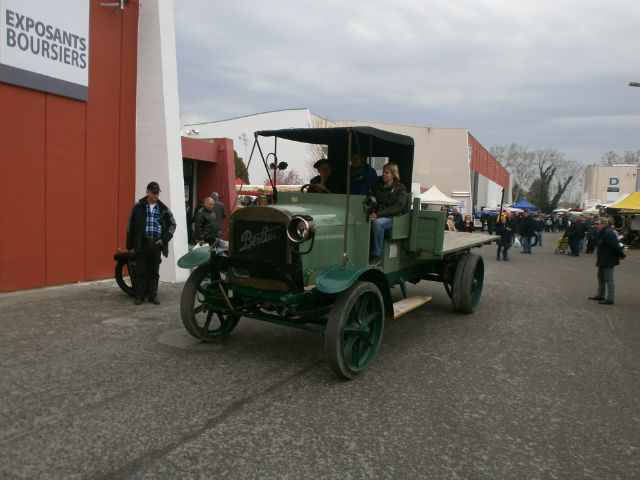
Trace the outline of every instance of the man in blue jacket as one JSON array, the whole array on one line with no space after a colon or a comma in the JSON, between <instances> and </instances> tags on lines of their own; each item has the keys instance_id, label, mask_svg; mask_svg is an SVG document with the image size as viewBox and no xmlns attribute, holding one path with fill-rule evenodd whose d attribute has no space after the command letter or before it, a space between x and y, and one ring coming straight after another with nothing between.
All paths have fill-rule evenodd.
<instances>
[{"instance_id":1,"label":"man in blue jacket","mask_svg":"<svg viewBox=\"0 0 640 480\"><path fill-rule=\"evenodd\" d=\"M158 199L160 188L157 182L152 181L147 185L146 196L140 199L132 208L128 224L126 248L136 253L136 305L142 304L146 295L151 303L159 304L157 296L159 277L159 268L161 261L161 254L168 257L168 245L176 229L176 222L169 208Z\"/></svg>"},{"instance_id":2,"label":"man in blue jacket","mask_svg":"<svg viewBox=\"0 0 640 480\"><path fill-rule=\"evenodd\" d=\"M599 231L597 239L597 256L596 267L597 265L598 290L597 295L588 299L598 301L599 304L610 305L614 303L614 298L615 292L613 270L615 266L619 264L619 259L625 257L624 250L615 231L610 228L606 218L598 218L593 224Z\"/></svg>"},{"instance_id":3,"label":"man in blue jacket","mask_svg":"<svg viewBox=\"0 0 640 480\"><path fill-rule=\"evenodd\" d=\"M351 167L350 170L350 183L349 194L367 195L378 182L378 176L375 170L370 165L365 163L363 155L359 154L352 154L350 160Z\"/></svg>"}]
</instances>

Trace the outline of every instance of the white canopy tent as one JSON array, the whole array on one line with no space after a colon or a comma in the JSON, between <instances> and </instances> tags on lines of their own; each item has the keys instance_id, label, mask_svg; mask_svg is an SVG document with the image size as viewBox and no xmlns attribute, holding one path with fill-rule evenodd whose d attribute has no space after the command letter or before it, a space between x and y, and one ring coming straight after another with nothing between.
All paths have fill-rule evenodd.
<instances>
[{"instance_id":1,"label":"white canopy tent","mask_svg":"<svg viewBox=\"0 0 640 480\"><path fill-rule=\"evenodd\" d=\"M460 201L449 197L442 193L435 185L434 185L426 191L419 195L420 203L424 205L447 206L456 206L460 205Z\"/></svg>"},{"instance_id":2,"label":"white canopy tent","mask_svg":"<svg viewBox=\"0 0 640 480\"><path fill-rule=\"evenodd\" d=\"M512 207L503 204L502 208L502 212L507 212L512 213L523 212L523 210L518 208ZM486 212L500 212L500 206L497 206L493 208L489 208L485 207L483 210Z\"/></svg>"},{"instance_id":3,"label":"white canopy tent","mask_svg":"<svg viewBox=\"0 0 640 480\"><path fill-rule=\"evenodd\" d=\"M581 213L585 214L595 214L599 213L599 209L597 205L594 205L586 209Z\"/></svg>"}]
</instances>

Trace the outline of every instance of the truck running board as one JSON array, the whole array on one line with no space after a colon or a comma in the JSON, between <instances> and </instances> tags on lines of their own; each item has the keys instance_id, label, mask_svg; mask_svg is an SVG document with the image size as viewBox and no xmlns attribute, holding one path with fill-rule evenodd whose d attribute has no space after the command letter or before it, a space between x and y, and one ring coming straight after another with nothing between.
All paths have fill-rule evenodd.
<instances>
[{"instance_id":1,"label":"truck running board","mask_svg":"<svg viewBox=\"0 0 640 480\"><path fill-rule=\"evenodd\" d=\"M393 303L394 313L394 319L396 319L420 306L432 300L432 297L428 296L412 296L398 301Z\"/></svg>"}]
</instances>

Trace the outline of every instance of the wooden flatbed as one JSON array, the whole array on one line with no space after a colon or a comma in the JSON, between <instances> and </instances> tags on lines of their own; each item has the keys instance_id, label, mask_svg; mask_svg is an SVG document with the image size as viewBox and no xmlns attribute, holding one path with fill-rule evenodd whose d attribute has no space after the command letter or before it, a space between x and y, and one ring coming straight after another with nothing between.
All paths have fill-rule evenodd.
<instances>
[{"instance_id":1,"label":"wooden flatbed","mask_svg":"<svg viewBox=\"0 0 640 480\"><path fill-rule=\"evenodd\" d=\"M480 233L457 232L445 231L443 246L441 251L436 251L435 254L444 256L451 253L457 252L461 250L465 250L471 247L477 247L494 242L499 238L499 236Z\"/></svg>"}]
</instances>

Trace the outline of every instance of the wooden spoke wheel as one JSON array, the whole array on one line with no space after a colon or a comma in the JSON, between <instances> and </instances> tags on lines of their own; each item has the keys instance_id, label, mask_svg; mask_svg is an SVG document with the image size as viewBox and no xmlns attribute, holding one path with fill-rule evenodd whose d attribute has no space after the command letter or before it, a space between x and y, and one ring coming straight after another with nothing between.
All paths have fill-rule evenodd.
<instances>
[{"instance_id":1,"label":"wooden spoke wheel","mask_svg":"<svg viewBox=\"0 0 640 480\"><path fill-rule=\"evenodd\" d=\"M330 311L325 336L325 353L329 364L333 371L340 376L350 379L357 375L366 369L372 360L378 348L382 337L384 321L384 306L381 293L373 283L357 281L347 290L339 294Z\"/></svg>"},{"instance_id":2,"label":"wooden spoke wheel","mask_svg":"<svg viewBox=\"0 0 640 480\"><path fill-rule=\"evenodd\" d=\"M235 328L238 323L240 316L236 314L226 314L215 312L210 309L212 305L227 307L217 284L211 279L211 269L209 264L203 264L196 268L191 274L186 282L182 292L180 307L182 322L188 332L197 339L208 342L213 342L225 337Z\"/></svg>"},{"instance_id":3,"label":"wooden spoke wheel","mask_svg":"<svg viewBox=\"0 0 640 480\"><path fill-rule=\"evenodd\" d=\"M458 312L467 313L472 313L479 304L482 292L484 273L484 264L481 256L476 254L467 253L459 258L456 268L451 297L454 310Z\"/></svg>"}]
</instances>

